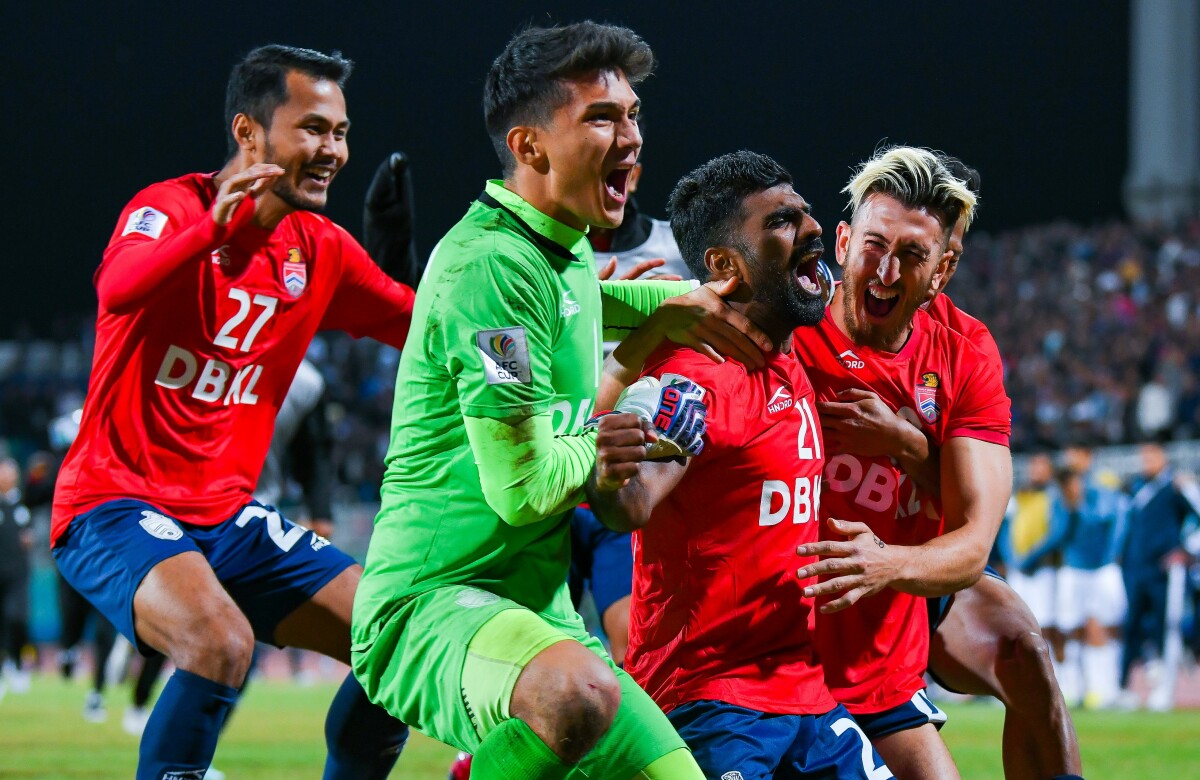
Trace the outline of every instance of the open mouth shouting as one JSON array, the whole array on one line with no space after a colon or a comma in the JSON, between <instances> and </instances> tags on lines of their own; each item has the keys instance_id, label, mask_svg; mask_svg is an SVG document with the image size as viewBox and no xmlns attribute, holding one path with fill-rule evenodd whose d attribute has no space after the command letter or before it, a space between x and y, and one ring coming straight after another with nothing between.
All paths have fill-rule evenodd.
<instances>
[{"instance_id":1,"label":"open mouth shouting","mask_svg":"<svg viewBox=\"0 0 1200 780\"><path fill-rule=\"evenodd\" d=\"M616 168L604 178L604 187L608 200L618 208L623 208L628 198L628 183L632 166Z\"/></svg>"},{"instance_id":2,"label":"open mouth shouting","mask_svg":"<svg viewBox=\"0 0 1200 780\"><path fill-rule=\"evenodd\" d=\"M819 265L824 251L823 242L818 237L810 242L801 250L797 261L794 266L794 272L798 285L804 293L810 296L825 298L828 291L825 287L826 283L819 269Z\"/></svg>"},{"instance_id":3,"label":"open mouth shouting","mask_svg":"<svg viewBox=\"0 0 1200 780\"><path fill-rule=\"evenodd\" d=\"M885 286L876 280L872 280L867 285L863 295L863 309L869 317L875 320L885 320L894 311L900 300L900 289Z\"/></svg>"}]
</instances>

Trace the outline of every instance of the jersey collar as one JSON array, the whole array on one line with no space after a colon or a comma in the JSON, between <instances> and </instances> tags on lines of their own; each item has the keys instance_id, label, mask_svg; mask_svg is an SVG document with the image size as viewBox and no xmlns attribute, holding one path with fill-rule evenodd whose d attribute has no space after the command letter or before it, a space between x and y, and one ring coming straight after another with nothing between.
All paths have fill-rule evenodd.
<instances>
[{"instance_id":1,"label":"jersey collar","mask_svg":"<svg viewBox=\"0 0 1200 780\"><path fill-rule=\"evenodd\" d=\"M579 261L590 261L590 246L586 239L586 232L577 230L541 212L514 192L504 187L502 180L488 180L485 188L485 192L521 219L529 228L558 245L563 247Z\"/></svg>"}]
</instances>

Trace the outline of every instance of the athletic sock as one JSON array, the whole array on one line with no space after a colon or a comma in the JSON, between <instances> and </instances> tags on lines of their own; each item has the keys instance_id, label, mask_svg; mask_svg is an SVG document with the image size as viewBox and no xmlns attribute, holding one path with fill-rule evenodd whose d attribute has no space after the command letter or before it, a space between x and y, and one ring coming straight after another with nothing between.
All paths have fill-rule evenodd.
<instances>
[{"instance_id":1,"label":"athletic sock","mask_svg":"<svg viewBox=\"0 0 1200 780\"><path fill-rule=\"evenodd\" d=\"M1069 706L1076 706L1082 701L1084 693L1081 664L1081 643L1076 640L1067 640L1064 651L1064 661L1060 670L1059 683L1064 699Z\"/></svg>"},{"instance_id":2,"label":"athletic sock","mask_svg":"<svg viewBox=\"0 0 1200 780\"><path fill-rule=\"evenodd\" d=\"M1111 641L1101 646L1086 646L1083 650L1082 660L1087 693L1086 701L1093 707L1108 707L1114 703L1118 694L1119 650L1115 642Z\"/></svg>"},{"instance_id":3,"label":"athletic sock","mask_svg":"<svg viewBox=\"0 0 1200 780\"><path fill-rule=\"evenodd\" d=\"M328 755L322 780L382 780L388 776L407 740L409 732L407 727L380 707L370 702L361 686L353 674L348 674L331 703L325 726Z\"/></svg>"},{"instance_id":4,"label":"athletic sock","mask_svg":"<svg viewBox=\"0 0 1200 780\"><path fill-rule=\"evenodd\" d=\"M221 725L237 697L237 689L204 678L183 670L176 670L167 682L146 725L140 744L137 780L158 780L170 771L172 777L200 780L211 763Z\"/></svg>"},{"instance_id":5,"label":"athletic sock","mask_svg":"<svg viewBox=\"0 0 1200 780\"><path fill-rule=\"evenodd\" d=\"M525 722L518 718L509 718L494 728L482 742L474 757L471 768L471 780L563 780L574 768L561 761L558 757Z\"/></svg>"}]
</instances>

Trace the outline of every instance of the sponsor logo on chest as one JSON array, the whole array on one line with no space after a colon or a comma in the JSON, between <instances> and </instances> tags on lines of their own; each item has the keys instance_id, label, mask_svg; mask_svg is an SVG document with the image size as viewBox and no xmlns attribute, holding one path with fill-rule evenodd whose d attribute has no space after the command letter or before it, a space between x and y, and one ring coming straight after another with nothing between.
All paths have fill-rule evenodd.
<instances>
[{"instance_id":1,"label":"sponsor logo on chest","mask_svg":"<svg viewBox=\"0 0 1200 780\"><path fill-rule=\"evenodd\" d=\"M865 366L865 362L860 358L851 350L846 350L838 355L838 360L845 368L853 370L861 369Z\"/></svg>"},{"instance_id":2,"label":"sponsor logo on chest","mask_svg":"<svg viewBox=\"0 0 1200 780\"><path fill-rule=\"evenodd\" d=\"M570 289L563 292L560 314L564 318L576 315L580 312L581 308L580 304L573 298Z\"/></svg>"},{"instance_id":3,"label":"sponsor logo on chest","mask_svg":"<svg viewBox=\"0 0 1200 780\"><path fill-rule=\"evenodd\" d=\"M783 411L792 407L794 402L791 394L788 388L784 387L779 387L767 402L767 409L769 413L774 414Z\"/></svg>"}]
</instances>

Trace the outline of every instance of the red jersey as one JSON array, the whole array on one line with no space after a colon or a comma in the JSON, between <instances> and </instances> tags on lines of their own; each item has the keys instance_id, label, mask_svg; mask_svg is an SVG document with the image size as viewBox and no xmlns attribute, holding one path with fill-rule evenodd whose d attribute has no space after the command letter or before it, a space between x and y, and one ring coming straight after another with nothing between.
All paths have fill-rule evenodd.
<instances>
[{"instance_id":1,"label":"red jersey","mask_svg":"<svg viewBox=\"0 0 1200 780\"><path fill-rule=\"evenodd\" d=\"M998 370L966 338L917 311L911 336L898 354L855 345L837 328L831 308L817 328L797 331L797 352L811 379L819 401L837 400L837 392L854 387L875 392L891 409L918 423L938 446L957 436L970 437L1007 446L1010 425L1009 406ZM928 657L929 639L925 599L888 588L836 614L818 615L816 641L832 694L853 713L866 714L881 712L908 701L922 686ZM887 457L867 458L829 451L823 479L822 516L867 523L878 537L889 544L919 545L942 533L943 525L939 505L913 486L912 480ZM834 538L822 522L822 538Z\"/></svg>"},{"instance_id":2,"label":"red jersey","mask_svg":"<svg viewBox=\"0 0 1200 780\"><path fill-rule=\"evenodd\" d=\"M770 353L765 368L751 371L731 358L718 365L688 348L672 345L659 350L647 364L646 374L677 373L706 388L707 424L704 452L692 461L680 484L654 511L649 523L633 536L635 568L626 669L666 712L688 701L713 699L764 712L795 714L826 713L835 706L813 646L814 598L803 596L802 588L815 580L797 580L796 569L816 559L796 556L796 545L816 541L823 446L811 385L794 354Z\"/></svg>"},{"instance_id":3,"label":"red jersey","mask_svg":"<svg viewBox=\"0 0 1200 780\"><path fill-rule=\"evenodd\" d=\"M987 361L1003 376L1003 361L997 344L986 325L976 318L959 309L945 293L939 295L925 309L931 318L963 336L982 352Z\"/></svg>"},{"instance_id":4,"label":"red jersey","mask_svg":"<svg viewBox=\"0 0 1200 780\"><path fill-rule=\"evenodd\" d=\"M227 226L216 225L208 212L217 194L212 175L194 174L152 185L137 195L123 211L95 277L100 299L93 366L80 429L57 478L52 517L52 544L74 517L108 500L138 498L183 521L201 525L216 525L249 501L271 441L275 415L316 330L339 329L402 346L410 320L414 292L384 275L350 234L324 217L304 210L287 215L273 231L262 230L252 223L254 204L247 198ZM147 277L153 268L167 269L165 276Z\"/></svg>"}]
</instances>

